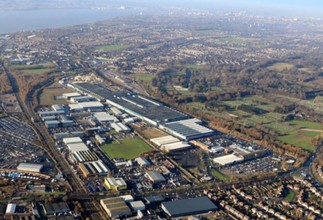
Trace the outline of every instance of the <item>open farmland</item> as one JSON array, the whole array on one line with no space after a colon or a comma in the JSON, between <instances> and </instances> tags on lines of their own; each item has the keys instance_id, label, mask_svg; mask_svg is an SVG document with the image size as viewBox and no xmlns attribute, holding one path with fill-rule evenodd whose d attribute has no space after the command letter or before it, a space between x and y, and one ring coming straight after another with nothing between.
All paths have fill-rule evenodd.
<instances>
[{"instance_id":1,"label":"open farmland","mask_svg":"<svg viewBox=\"0 0 323 220\"><path fill-rule=\"evenodd\" d=\"M121 158L127 160L135 158L139 156L143 153L148 152L152 150L152 148L142 140L139 138L135 138L133 139L127 139L118 141L111 142L113 143L106 144L102 146L103 151L111 158Z\"/></svg>"}]
</instances>

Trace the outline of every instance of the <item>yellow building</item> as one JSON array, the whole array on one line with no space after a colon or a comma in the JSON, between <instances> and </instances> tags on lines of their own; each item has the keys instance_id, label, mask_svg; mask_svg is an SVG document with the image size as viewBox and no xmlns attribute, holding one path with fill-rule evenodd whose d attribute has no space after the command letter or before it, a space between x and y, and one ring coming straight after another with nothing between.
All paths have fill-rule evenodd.
<instances>
[{"instance_id":1,"label":"yellow building","mask_svg":"<svg viewBox=\"0 0 323 220\"><path fill-rule=\"evenodd\" d=\"M109 188L107 189L119 191L120 190L125 190L127 189L127 185L123 178L106 178L104 182L104 184Z\"/></svg>"}]
</instances>

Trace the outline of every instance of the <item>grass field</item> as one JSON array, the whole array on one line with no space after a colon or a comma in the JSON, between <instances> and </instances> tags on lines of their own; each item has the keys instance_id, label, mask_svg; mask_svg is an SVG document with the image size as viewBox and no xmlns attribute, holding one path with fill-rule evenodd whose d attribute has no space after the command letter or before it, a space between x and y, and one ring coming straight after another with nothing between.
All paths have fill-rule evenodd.
<instances>
[{"instance_id":1,"label":"grass field","mask_svg":"<svg viewBox=\"0 0 323 220\"><path fill-rule=\"evenodd\" d=\"M168 135L164 132L156 128L149 128L141 131L140 132L141 134L148 139L156 138L166 136Z\"/></svg>"},{"instance_id":2,"label":"grass field","mask_svg":"<svg viewBox=\"0 0 323 220\"><path fill-rule=\"evenodd\" d=\"M122 158L127 160L135 158L141 155L142 153L152 151L152 148L141 139L139 138L135 138L133 139L129 139L121 140L120 143L119 143L115 141L111 143L103 145L102 148L105 153L111 158Z\"/></svg>"},{"instance_id":3,"label":"grass field","mask_svg":"<svg viewBox=\"0 0 323 220\"><path fill-rule=\"evenodd\" d=\"M64 100L56 100L55 97L58 96L62 95L64 93L74 92L72 91L74 90L62 88L47 88L45 89L44 89L40 96L40 105L44 106L48 105L59 104L68 104L68 101Z\"/></svg>"},{"instance_id":4,"label":"grass field","mask_svg":"<svg viewBox=\"0 0 323 220\"><path fill-rule=\"evenodd\" d=\"M23 69L19 71L22 72L24 74L30 75L33 74L38 74L36 75L41 74L49 73L52 69L48 68L40 68L38 69Z\"/></svg>"},{"instance_id":5,"label":"grass field","mask_svg":"<svg viewBox=\"0 0 323 220\"><path fill-rule=\"evenodd\" d=\"M296 193L293 191L289 191L289 192L285 198L283 200L290 202L292 202L296 197Z\"/></svg>"},{"instance_id":6,"label":"grass field","mask_svg":"<svg viewBox=\"0 0 323 220\"><path fill-rule=\"evenodd\" d=\"M250 97L245 97L238 100L228 101L223 101L219 103L227 107L227 111L222 112L209 110L205 108L205 104L196 102L188 103L186 105L190 106L195 113L200 113L206 115L211 115L218 118L223 118L228 119L227 113L233 114L240 117L234 120L242 125L249 126L255 126L260 124L265 127L269 128L275 131L279 134L276 138L288 144L291 144L302 148L311 152L315 151L315 147L312 143L312 139L319 135L323 129L323 124L302 120L298 120L284 121L283 119L285 115L279 113L273 112L278 105L269 101L264 98L257 96L248 96ZM252 106L268 111L268 113L257 115L239 110L236 108L241 105L244 104ZM302 129L314 129L319 131L309 130L308 131Z\"/></svg>"},{"instance_id":7,"label":"grass field","mask_svg":"<svg viewBox=\"0 0 323 220\"><path fill-rule=\"evenodd\" d=\"M103 45L97 46L96 45L95 50L99 51L104 52L116 51L128 48L128 46L126 45L116 44L112 44L114 45Z\"/></svg>"},{"instance_id":8,"label":"grass field","mask_svg":"<svg viewBox=\"0 0 323 220\"><path fill-rule=\"evenodd\" d=\"M291 69L295 67L294 65L286 63L276 63L272 65L267 68L274 71L276 71L280 72L286 69Z\"/></svg>"},{"instance_id":9,"label":"grass field","mask_svg":"<svg viewBox=\"0 0 323 220\"><path fill-rule=\"evenodd\" d=\"M228 181L229 179L230 178L219 171L217 169L213 168L212 171L212 175L222 181Z\"/></svg>"},{"instance_id":10,"label":"grass field","mask_svg":"<svg viewBox=\"0 0 323 220\"><path fill-rule=\"evenodd\" d=\"M135 80L144 82L150 84L152 80L155 76L152 74L133 74L131 75Z\"/></svg>"},{"instance_id":11,"label":"grass field","mask_svg":"<svg viewBox=\"0 0 323 220\"><path fill-rule=\"evenodd\" d=\"M320 132L306 131L299 130L291 132L290 133L290 134L282 136L279 137L279 140L283 141L283 142L291 144L302 148L308 151L313 152L315 151L315 147L313 145L311 141L312 139L320 134Z\"/></svg>"}]
</instances>

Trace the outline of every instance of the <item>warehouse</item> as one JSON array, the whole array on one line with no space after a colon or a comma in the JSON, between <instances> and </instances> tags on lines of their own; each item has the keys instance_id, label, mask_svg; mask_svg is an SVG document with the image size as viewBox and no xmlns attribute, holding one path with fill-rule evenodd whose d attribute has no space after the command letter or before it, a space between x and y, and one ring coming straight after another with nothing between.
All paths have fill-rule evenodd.
<instances>
[{"instance_id":1,"label":"warehouse","mask_svg":"<svg viewBox=\"0 0 323 220\"><path fill-rule=\"evenodd\" d=\"M74 97L78 97L82 95L81 94L76 92L74 93L66 93L62 94L62 97L66 99L70 99Z\"/></svg>"},{"instance_id":2,"label":"warehouse","mask_svg":"<svg viewBox=\"0 0 323 220\"><path fill-rule=\"evenodd\" d=\"M102 110L104 109L104 105L101 102L95 101L91 102L83 102L78 104L85 110L89 110L94 111Z\"/></svg>"},{"instance_id":3,"label":"warehouse","mask_svg":"<svg viewBox=\"0 0 323 220\"><path fill-rule=\"evenodd\" d=\"M79 165L78 166L82 173L84 177L86 177L98 175L105 175L109 173L109 169L107 167L102 161L98 160L99 161L95 161L83 163L79 163Z\"/></svg>"},{"instance_id":4,"label":"warehouse","mask_svg":"<svg viewBox=\"0 0 323 220\"><path fill-rule=\"evenodd\" d=\"M160 128L173 135L185 140L191 140L204 137L209 136L214 134L214 131L202 125L201 126L202 122L200 120L193 118L192 119L188 119L174 122L167 123L163 125L160 126Z\"/></svg>"},{"instance_id":5,"label":"warehouse","mask_svg":"<svg viewBox=\"0 0 323 220\"><path fill-rule=\"evenodd\" d=\"M15 213L16 208L16 204L12 203L9 203L6 208L6 210L5 214L7 215L11 215Z\"/></svg>"},{"instance_id":6,"label":"warehouse","mask_svg":"<svg viewBox=\"0 0 323 220\"><path fill-rule=\"evenodd\" d=\"M47 216L50 215L57 215L61 213L62 214L70 211L70 209L67 203L65 202L60 202L58 203L48 203L44 204L44 211Z\"/></svg>"},{"instance_id":7,"label":"warehouse","mask_svg":"<svg viewBox=\"0 0 323 220\"><path fill-rule=\"evenodd\" d=\"M63 142L66 144L81 143L83 143L82 139L79 137L70 137L66 138L63 138Z\"/></svg>"},{"instance_id":8,"label":"warehouse","mask_svg":"<svg viewBox=\"0 0 323 220\"><path fill-rule=\"evenodd\" d=\"M146 158L142 157L139 157L134 160L139 164L137 165L144 166L149 166L150 164L150 163Z\"/></svg>"},{"instance_id":9,"label":"warehouse","mask_svg":"<svg viewBox=\"0 0 323 220\"><path fill-rule=\"evenodd\" d=\"M80 96L78 97L74 97L70 98L71 101L75 103L87 102L91 101L95 101L96 99L92 97L88 96Z\"/></svg>"},{"instance_id":10,"label":"warehouse","mask_svg":"<svg viewBox=\"0 0 323 220\"><path fill-rule=\"evenodd\" d=\"M120 122L116 122L118 123L113 123L112 122L111 127L118 132L126 132L130 131L130 128Z\"/></svg>"},{"instance_id":11,"label":"warehouse","mask_svg":"<svg viewBox=\"0 0 323 220\"><path fill-rule=\"evenodd\" d=\"M72 112L80 112L84 110L82 106L78 103L76 104L69 104L68 107L69 105L69 110Z\"/></svg>"},{"instance_id":12,"label":"warehouse","mask_svg":"<svg viewBox=\"0 0 323 220\"><path fill-rule=\"evenodd\" d=\"M54 116L58 115L65 114L65 111L61 110L59 111L40 111L38 112L39 116L43 118L43 117L48 116Z\"/></svg>"},{"instance_id":13,"label":"warehouse","mask_svg":"<svg viewBox=\"0 0 323 220\"><path fill-rule=\"evenodd\" d=\"M160 147L161 146L167 144L169 144L181 141L179 139L172 136L165 136L163 137L162 137L150 139L151 142Z\"/></svg>"},{"instance_id":14,"label":"warehouse","mask_svg":"<svg viewBox=\"0 0 323 220\"><path fill-rule=\"evenodd\" d=\"M35 172L40 173L43 167L43 165L42 164L26 163L20 163L17 168L18 171L33 172Z\"/></svg>"},{"instance_id":15,"label":"warehouse","mask_svg":"<svg viewBox=\"0 0 323 220\"><path fill-rule=\"evenodd\" d=\"M166 214L171 217L176 217L194 215L200 214L207 213L211 211L216 211L218 207L214 204L213 204L211 200L206 197L199 197L197 198L193 198L174 201L164 202L161 205L161 207Z\"/></svg>"},{"instance_id":16,"label":"warehouse","mask_svg":"<svg viewBox=\"0 0 323 220\"><path fill-rule=\"evenodd\" d=\"M70 127L74 126L74 124L73 120L68 119L65 115L61 115L60 118L60 120L62 127Z\"/></svg>"},{"instance_id":17,"label":"warehouse","mask_svg":"<svg viewBox=\"0 0 323 220\"><path fill-rule=\"evenodd\" d=\"M122 115L122 113L119 109L115 107L111 107L111 109L110 109L115 116L117 116L117 117Z\"/></svg>"},{"instance_id":18,"label":"warehouse","mask_svg":"<svg viewBox=\"0 0 323 220\"><path fill-rule=\"evenodd\" d=\"M227 165L239 162L241 162L243 159L233 154L228 154L230 155L227 155L219 157L213 159L214 162L221 165Z\"/></svg>"},{"instance_id":19,"label":"warehouse","mask_svg":"<svg viewBox=\"0 0 323 220\"><path fill-rule=\"evenodd\" d=\"M140 210L141 211L145 210L146 209L145 204L141 201L133 201L129 203L130 206L134 212L136 212Z\"/></svg>"},{"instance_id":20,"label":"warehouse","mask_svg":"<svg viewBox=\"0 0 323 220\"><path fill-rule=\"evenodd\" d=\"M185 142L177 142L173 143L164 145L161 146L161 150L162 150L168 153L169 152L181 151L186 150L191 148L193 147L189 144Z\"/></svg>"},{"instance_id":21,"label":"warehouse","mask_svg":"<svg viewBox=\"0 0 323 220\"><path fill-rule=\"evenodd\" d=\"M54 111L65 111L65 109L63 105L60 105L56 104L51 106Z\"/></svg>"},{"instance_id":22,"label":"warehouse","mask_svg":"<svg viewBox=\"0 0 323 220\"><path fill-rule=\"evenodd\" d=\"M148 171L147 173L146 171L146 176L155 184L161 183L166 181L166 180L159 172L155 171Z\"/></svg>"},{"instance_id":23,"label":"warehouse","mask_svg":"<svg viewBox=\"0 0 323 220\"><path fill-rule=\"evenodd\" d=\"M57 116L46 116L42 117L42 120L45 121L50 121L58 119L57 118Z\"/></svg>"},{"instance_id":24,"label":"warehouse","mask_svg":"<svg viewBox=\"0 0 323 220\"><path fill-rule=\"evenodd\" d=\"M49 120L44 122L46 127L49 128L55 128L59 127L60 123L60 121L56 120Z\"/></svg>"},{"instance_id":25,"label":"warehouse","mask_svg":"<svg viewBox=\"0 0 323 220\"><path fill-rule=\"evenodd\" d=\"M100 145L104 144L106 142L106 138L102 138L99 134L96 134L95 137L96 142Z\"/></svg>"},{"instance_id":26,"label":"warehouse","mask_svg":"<svg viewBox=\"0 0 323 220\"><path fill-rule=\"evenodd\" d=\"M106 122L117 122L119 121L115 116L111 115L106 112L95 112L93 115L96 120L101 123Z\"/></svg>"},{"instance_id":27,"label":"warehouse","mask_svg":"<svg viewBox=\"0 0 323 220\"><path fill-rule=\"evenodd\" d=\"M94 161L98 160L98 158L96 154L88 150L86 151L78 151L73 153L74 160L79 163L82 162L87 162Z\"/></svg>"},{"instance_id":28,"label":"warehouse","mask_svg":"<svg viewBox=\"0 0 323 220\"><path fill-rule=\"evenodd\" d=\"M66 144L68 148L72 153L82 151L87 151L89 150L87 146L82 142L83 143L72 143Z\"/></svg>"},{"instance_id":29,"label":"warehouse","mask_svg":"<svg viewBox=\"0 0 323 220\"><path fill-rule=\"evenodd\" d=\"M121 190L125 190L127 189L127 185L123 178L105 178L105 181L104 182L107 187L111 190L115 190L117 191Z\"/></svg>"},{"instance_id":30,"label":"warehouse","mask_svg":"<svg viewBox=\"0 0 323 220\"><path fill-rule=\"evenodd\" d=\"M106 212L110 218L120 218L130 216L132 213L130 209L123 200L122 198L118 197L115 197L111 198L101 199L100 202L101 205Z\"/></svg>"}]
</instances>

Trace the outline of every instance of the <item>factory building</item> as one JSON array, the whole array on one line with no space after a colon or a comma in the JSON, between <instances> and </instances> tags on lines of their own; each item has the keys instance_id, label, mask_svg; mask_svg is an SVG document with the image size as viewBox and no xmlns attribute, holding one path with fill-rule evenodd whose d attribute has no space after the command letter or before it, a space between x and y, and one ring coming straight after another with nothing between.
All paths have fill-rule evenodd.
<instances>
[{"instance_id":1,"label":"factory building","mask_svg":"<svg viewBox=\"0 0 323 220\"><path fill-rule=\"evenodd\" d=\"M46 127L49 128L58 128L60 124L60 121L56 120L48 120L44 122Z\"/></svg>"},{"instance_id":2,"label":"factory building","mask_svg":"<svg viewBox=\"0 0 323 220\"><path fill-rule=\"evenodd\" d=\"M91 102L82 102L78 104L83 108L83 109L87 111L88 110L95 111L99 111L104 109L104 105L101 102L95 101Z\"/></svg>"},{"instance_id":3,"label":"factory building","mask_svg":"<svg viewBox=\"0 0 323 220\"><path fill-rule=\"evenodd\" d=\"M99 134L96 134L95 137L96 142L100 145L104 144L106 141L106 139L101 137Z\"/></svg>"},{"instance_id":4,"label":"factory building","mask_svg":"<svg viewBox=\"0 0 323 220\"><path fill-rule=\"evenodd\" d=\"M63 142L66 144L81 143L83 143L82 139L79 137L70 137L66 138L63 138Z\"/></svg>"},{"instance_id":5,"label":"factory building","mask_svg":"<svg viewBox=\"0 0 323 220\"><path fill-rule=\"evenodd\" d=\"M107 122L111 123L115 122L119 122L119 121L115 116L111 115L106 112L95 112L93 115L96 120L101 123Z\"/></svg>"},{"instance_id":6,"label":"factory building","mask_svg":"<svg viewBox=\"0 0 323 220\"><path fill-rule=\"evenodd\" d=\"M184 140L191 140L204 137L213 135L214 131L202 125L202 123L199 119L191 118L193 119L180 120L180 121L165 123L166 124L160 126L160 128L171 134Z\"/></svg>"},{"instance_id":7,"label":"factory building","mask_svg":"<svg viewBox=\"0 0 323 220\"><path fill-rule=\"evenodd\" d=\"M56 104L51 106L54 111L64 111L65 113L65 109L63 105L60 105Z\"/></svg>"},{"instance_id":8,"label":"factory building","mask_svg":"<svg viewBox=\"0 0 323 220\"><path fill-rule=\"evenodd\" d=\"M137 165L143 166L147 166L151 165L150 162L145 158L143 157L139 157L134 160L139 164Z\"/></svg>"},{"instance_id":9,"label":"factory building","mask_svg":"<svg viewBox=\"0 0 323 220\"><path fill-rule=\"evenodd\" d=\"M68 107L69 105L69 110L72 112L80 112L84 110L82 106L78 103L76 104L69 104Z\"/></svg>"},{"instance_id":10,"label":"factory building","mask_svg":"<svg viewBox=\"0 0 323 220\"><path fill-rule=\"evenodd\" d=\"M145 204L141 201L133 201L129 203L130 206L133 211L136 212L140 210L140 211L144 211L146 208Z\"/></svg>"},{"instance_id":11,"label":"factory building","mask_svg":"<svg viewBox=\"0 0 323 220\"><path fill-rule=\"evenodd\" d=\"M112 123L111 126L115 131L120 132L126 132L130 131L130 128L129 127L125 125L120 122L116 122L118 123Z\"/></svg>"},{"instance_id":12,"label":"factory building","mask_svg":"<svg viewBox=\"0 0 323 220\"><path fill-rule=\"evenodd\" d=\"M150 141L159 147L163 146L161 145L169 144L181 141L179 139L172 136L163 136L165 137L161 137L150 139Z\"/></svg>"},{"instance_id":13,"label":"factory building","mask_svg":"<svg viewBox=\"0 0 323 220\"><path fill-rule=\"evenodd\" d=\"M115 197L111 198L101 199L100 202L101 205L108 215L109 217L114 219L126 217L131 215L132 213L130 209L123 200L122 198L118 197Z\"/></svg>"},{"instance_id":14,"label":"factory building","mask_svg":"<svg viewBox=\"0 0 323 220\"><path fill-rule=\"evenodd\" d=\"M79 163L78 166L78 167L82 173L85 178L92 176L98 176L105 175L109 173L109 170L105 164L100 160L96 161L95 161L83 163Z\"/></svg>"},{"instance_id":15,"label":"factory building","mask_svg":"<svg viewBox=\"0 0 323 220\"><path fill-rule=\"evenodd\" d=\"M86 151L78 151L73 153L74 160L79 163L83 162L87 162L94 161L98 160L98 158L96 154L95 153L88 150Z\"/></svg>"},{"instance_id":16,"label":"factory building","mask_svg":"<svg viewBox=\"0 0 323 220\"><path fill-rule=\"evenodd\" d=\"M65 111L61 110L59 111L39 111L38 113L41 118L48 116L55 116L65 114Z\"/></svg>"},{"instance_id":17,"label":"factory building","mask_svg":"<svg viewBox=\"0 0 323 220\"><path fill-rule=\"evenodd\" d=\"M227 155L219 157L213 159L214 162L221 165L227 165L235 163L242 161L243 161L243 159L233 154L228 154L230 155Z\"/></svg>"},{"instance_id":18,"label":"factory building","mask_svg":"<svg viewBox=\"0 0 323 220\"><path fill-rule=\"evenodd\" d=\"M66 93L62 94L62 97L66 99L70 99L76 97L78 97L83 96L79 93L75 92L76 93Z\"/></svg>"},{"instance_id":19,"label":"factory building","mask_svg":"<svg viewBox=\"0 0 323 220\"><path fill-rule=\"evenodd\" d=\"M74 97L70 98L70 102L71 101L75 103L80 103L85 102L96 101L96 99L90 96L80 96L78 97Z\"/></svg>"},{"instance_id":20,"label":"factory building","mask_svg":"<svg viewBox=\"0 0 323 220\"><path fill-rule=\"evenodd\" d=\"M217 205L213 204L211 200L206 197L200 197L196 198L184 199L175 201L163 202L161 205L162 210L170 217L174 218L177 217L195 215L206 213L217 210Z\"/></svg>"},{"instance_id":21,"label":"factory building","mask_svg":"<svg viewBox=\"0 0 323 220\"><path fill-rule=\"evenodd\" d=\"M186 150L191 148L193 147L189 144L185 142L174 142L176 143L166 144L161 146L161 150L168 153L171 152L181 151Z\"/></svg>"},{"instance_id":22,"label":"factory building","mask_svg":"<svg viewBox=\"0 0 323 220\"><path fill-rule=\"evenodd\" d=\"M121 190L125 190L127 189L127 185L123 178L106 178L104 182L104 183L110 190L114 190L118 191Z\"/></svg>"},{"instance_id":23,"label":"factory building","mask_svg":"<svg viewBox=\"0 0 323 220\"><path fill-rule=\"evenodd\" d=\"M115 107L111 107L111 109L110 109L115 116L117 116L117 117L122 115L122 113L119 109Z\"/></svg>"},{"instance_id":24,"label":"factory building","mask_svg":"<svg viewBox=\"0 0 323 220\"><path fill-rule=\"evenodd\" d=\"M21 163L17 166L17 170L20 171L29 172L33 172L40 173L43 167L43 165L42 164L26 163Z\"/></svg>"},{"instance_id":25,"label":"factory building","mask_svg":"<svg viewBox=\"0 0 323 220\"><path fill-rule=\"evenodd\" d=\"M154 183L152 184L156 184L161 183L166 181L166 180L159 172L155 171L148 171L147 173L146 171L146 176Z\"/></svg>"},{"instance_id":26,"label":"factory building","mask_svg":"<svg viewBox=\"0 0 323 220\"><path fill-rule=\"evenodd\" d=\"M66 144L70 152L74 153L76 152L83 151L87 151L89 150L87 146L82 142L83 143L72 143Z\"/></svg>"}]
</instances>

